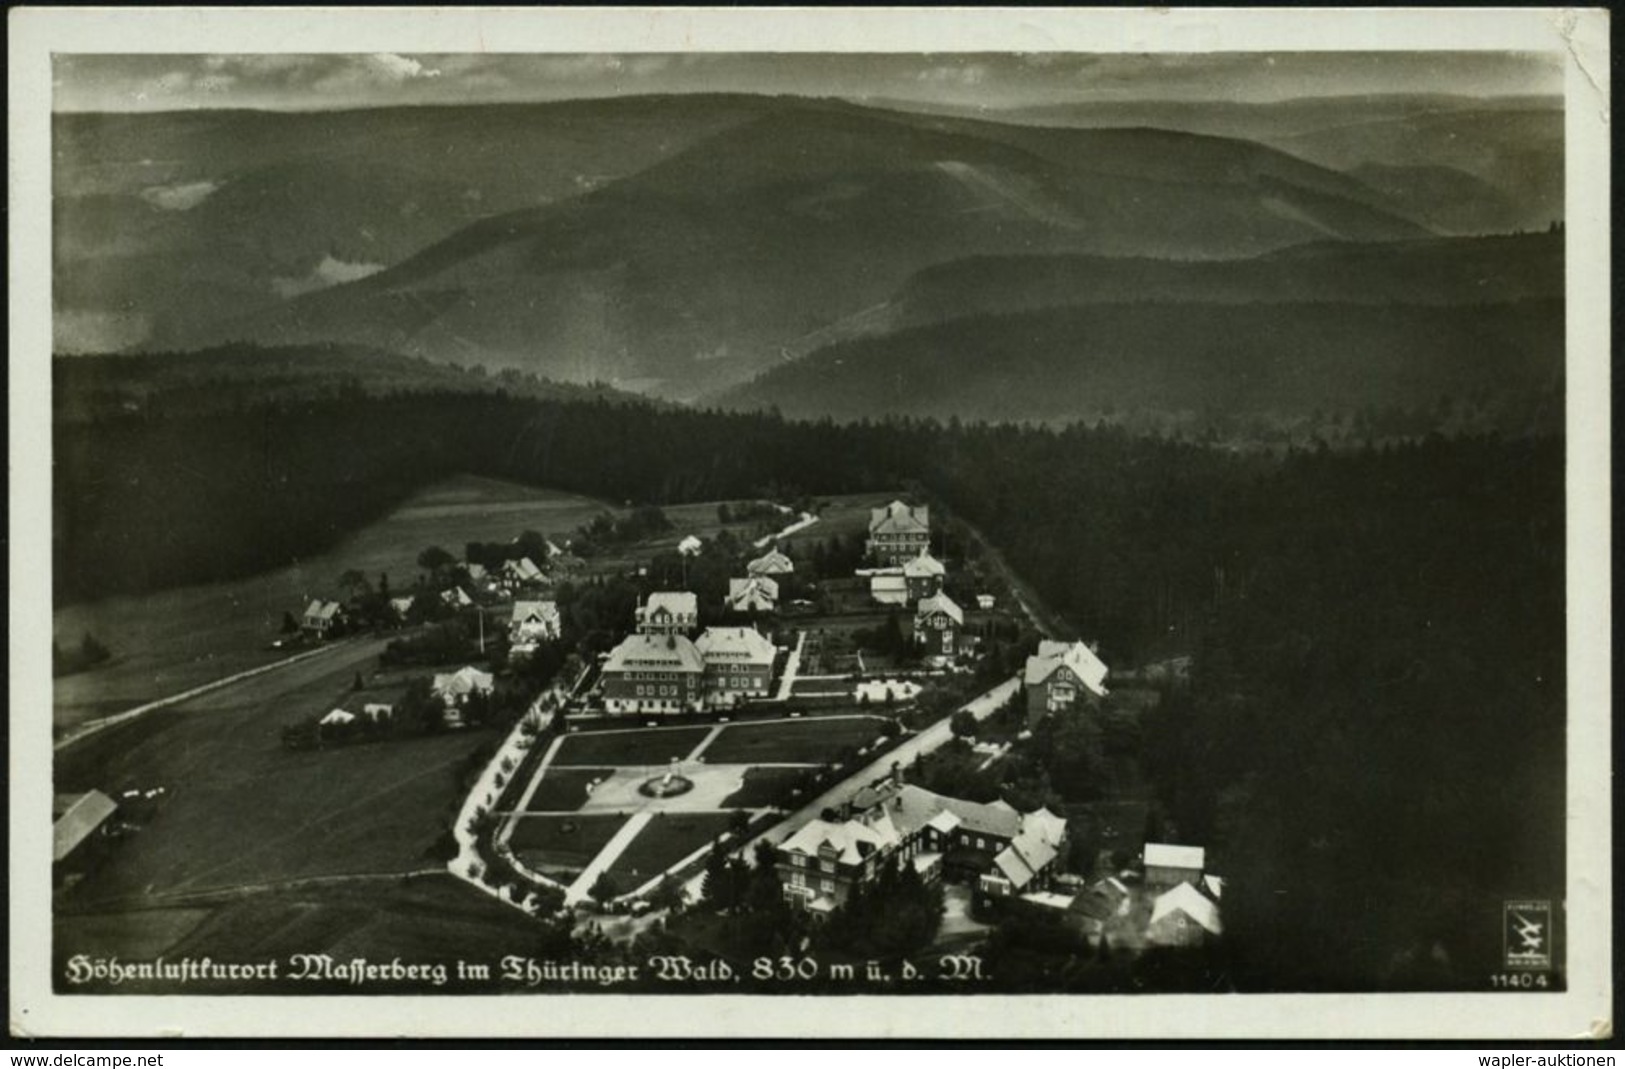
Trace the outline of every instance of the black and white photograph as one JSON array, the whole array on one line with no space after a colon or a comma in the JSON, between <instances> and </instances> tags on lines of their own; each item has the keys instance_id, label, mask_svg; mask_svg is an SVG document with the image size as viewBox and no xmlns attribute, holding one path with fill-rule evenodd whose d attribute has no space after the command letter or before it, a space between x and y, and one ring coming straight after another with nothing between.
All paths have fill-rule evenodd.
<instances>
[{"instance_id":1,"label":"black and white photograph","mask_svg":"<svg viewBox=\"0 0 1625 1069\"><path fill-rule=\"evenodd\" d=\"M11 755L13 811L13 1035L159 1029L231 1034L230 1012L285 1033L464 1034L463 1005L502 1034L870 1034L863 1007L885 1005L888 1034L1012 1036L1290 1034L1609 1035L1607 22L1593 12L847 11L576 10L333 13L26 10L13 28L12 251ZM1279 998L1304 997L1303 1017L1272 1019Z\"/></svg>"}]
</instances>

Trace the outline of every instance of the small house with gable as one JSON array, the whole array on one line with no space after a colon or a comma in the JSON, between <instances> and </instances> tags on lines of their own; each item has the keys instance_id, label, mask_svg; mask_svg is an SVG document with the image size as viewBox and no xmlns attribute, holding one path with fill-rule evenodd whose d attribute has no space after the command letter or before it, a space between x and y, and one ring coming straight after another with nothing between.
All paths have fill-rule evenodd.
<instances>
[{"instance_id":1,"label":"small house with gable","mask_svg":"<svg viewBox=\"0 0 1625 1069\"><path fill-rule=\"evenodd\" d=\"M920 600L916 608L913 627L913 640L927 659L952 659L958 650L958 638L964 624L964 614L958 605L944 592Z\"/></svg>"},{"instance_id":2,"label":"small house with gable","mask_svg":"<svg viewBox=\"0 0 1625 1069\"><path fill-rule=\"evenodd\" d=\"M731 612L755 614L776 612L779 599L779 586L775 580L767 576L751 576L743 578L734 578L729 580L729 590L724 607Z\"/></svg>"},{"instance_id":3,"label":"small house with gable","mask_svg":"<svg viewBox=\"0 0 1625 1069\"><path fill-rule=\"evenodd\" d=\"M1089 646L1081 642L1070 643L1046 640L1040 642L1038 652L1027 659L1023 678L1030 727L1048 714L1097 704L1107 693L1104 682L1109 670Z\"/></svg>"}]
</instances>

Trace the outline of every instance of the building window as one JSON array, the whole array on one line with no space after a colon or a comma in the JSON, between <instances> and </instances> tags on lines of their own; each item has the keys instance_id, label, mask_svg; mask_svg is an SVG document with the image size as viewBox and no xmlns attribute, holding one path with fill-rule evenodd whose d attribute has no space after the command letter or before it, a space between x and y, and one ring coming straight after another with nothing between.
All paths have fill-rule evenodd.
<instances>
[{"instance_id":1,"label":"building window","mask_svg":"<svg viewBox=\"0 0 1625 1069\"><path fill-rule=\"evenodd\" d=\"M820 870L827 873L834 873L836 867L834 861L825 859L820 861Z\"/></svg>"},{"instance_id":2,"label":"building window","mask_svg":"<svg viewBox=\"0 0 1625 1069\"><path fill-rule=\"evenodd\" d=\"M795 888L803 888L805 885L805 876L798 872L791 875L791 886Z\"/></svg>"},{"instance_id":3,"label":"building window","mask_svg":"<svg viewBox=\"0 0 1625 1069\"><path fill-rule=\"evenodd\" d=\"M835 889L835 885L833 880L825 879L820 881L820 892L827 894L833 893Z\"/></svg>"},{"instance_id":4,"label":"building window","mask_svg":"<svg viewBox=\"0 0 1625 1069\"><path fill-rule=\"evenodd\" d=\"M797 854L792 856L792 861L795 866L800 867L805 867L807 860L805 856Z\"/></svg>"}]
</instances>

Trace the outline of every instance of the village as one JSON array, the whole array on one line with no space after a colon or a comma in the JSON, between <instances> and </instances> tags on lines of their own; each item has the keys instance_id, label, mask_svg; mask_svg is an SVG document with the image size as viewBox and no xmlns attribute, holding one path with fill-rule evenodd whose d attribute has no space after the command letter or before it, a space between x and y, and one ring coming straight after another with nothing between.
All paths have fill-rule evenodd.
<instances>
[{"instance_id":1,"label":"village","mask_svg":"<svg viewBox=\"0 0 1625 1069\"><path fill-rule=\"evenodd\" d=\"M676 530L656 508L601 520L567 538L528 531L506 543L469 543L461 559L436 545L418 555L422 572L406 591L349 571L335 592L286 615L275 647L298 658L364 634L389 638L373 671L357 670L346 693L284 725L281 742L290 752L379 744L447 731L499 731L457 817L449 872L504 904L540 917L572 909L585 923L635 933L693 910L734 908L720 884L754 868L801 922L821 926L889 894L923 894L941 910L932 932L943 945L968 946L1013 917L1043 917L1103 956L1156 947L1199 947L1219 937L1223 880L1209 870L1202 845L1136 839L1137 828L1083 828L1058 801L1074 791L990 790L1004 770L1027 767L1049 778L1057 732L1093 732L1112 699L1108 669L1091 643L1050 639L1039 617L965 534L933 519L931 507L898 498L866 509L866 526L820 540L816 512L757 502L719 506L728 521L750 516L760 537L738 538L726 524L706 538ZM111 836L136 831L162 799L92 793L58 799L55 852L61 879L72 880ZM674 551L643 553L657 533Z\"/></svg>"}]
</instances>

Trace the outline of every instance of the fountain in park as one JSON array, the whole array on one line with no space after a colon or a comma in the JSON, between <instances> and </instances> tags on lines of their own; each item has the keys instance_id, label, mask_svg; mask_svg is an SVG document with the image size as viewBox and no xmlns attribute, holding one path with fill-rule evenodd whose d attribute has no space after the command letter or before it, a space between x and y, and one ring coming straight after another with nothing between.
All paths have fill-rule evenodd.
<instances>
[{"instance_id":1,"label":"fountain in park","mask_svg":"<svg viewBox=\"0 0 1625 1069\"><path fill-rule=\"evenodd\" d=\"M649 777L638 788L639 792L649 797L658 798L669 798L685 793L694 787L692 780L678 773L679 759L672 757L668 768L662 775Z\"/></svg>"}]
</instances>

